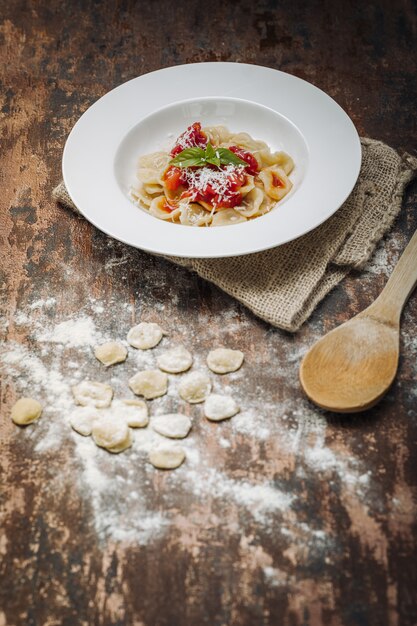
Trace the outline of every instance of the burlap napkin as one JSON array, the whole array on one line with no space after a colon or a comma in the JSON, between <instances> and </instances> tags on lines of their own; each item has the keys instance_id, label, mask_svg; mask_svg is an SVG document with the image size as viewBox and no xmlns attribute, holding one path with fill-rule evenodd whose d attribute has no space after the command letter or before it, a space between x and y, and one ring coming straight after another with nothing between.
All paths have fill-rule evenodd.
<instances>
[{"instance_id":1,"label":"burlap napkin","mask_svg":"<svg viewBox=\"0 0 417 626\"><path fill-rule=\"evenodd\" d=\"M400 209L406 184L417 174L417 159L407 154L401 157L396 151L379 141L363 138L361 142L363 154L361 170L356 186L346 202L329 220L308 234L280 247L250 255L216 259L186 259L167 257L171 261L195 271L202 277L212 282L244 304L257 315L273 325L291 332L298 330L324 296L345 277L352 268L361 269L373 252L377 243L389 229ZM53 198L66 206L77 211L63 183L53 190Z\"/></svg>"}]
</instances>

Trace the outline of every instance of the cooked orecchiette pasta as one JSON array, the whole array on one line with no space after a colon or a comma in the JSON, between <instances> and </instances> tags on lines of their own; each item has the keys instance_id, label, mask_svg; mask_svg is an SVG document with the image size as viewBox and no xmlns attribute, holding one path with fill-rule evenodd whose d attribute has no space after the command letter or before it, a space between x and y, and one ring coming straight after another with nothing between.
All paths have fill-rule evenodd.
<instances>
[{"instance_id":1,"label":"cooked orecchiette pasta","mask_svg":"<svg viewBox=\"0 0 417 626\"><path fill-rule=\"evenodd\" d=\"M242 204L236 208L240 215L249 218L259 214L259 210L262 203L264 199L264 194L263 190L259 187L253 187L243 199Z\"/></svg>"},{"instance_id":2,"label":"cooked orecchiette pasta","mask_svg":"<svg viewBox=\"0 0 417 626\"><path fill-rule=\"evenodd\" d=\"M212 221L212 217L211 213L206 208L201 205L197 203L180 203L180 214L179 219L180 223L186 225L197 226L208 225Z\"/></svg>"},{"instance_id":3,"label":"cooked orecchiette pasta","mask_svg":"<svg viewBox=\"0 0 417 626\"><path fill-rule=\"evenodd\" d=\"M228 129L224 126L218 125L220 126L205 127L204 132L210 142L213 146L219 145L229 141L232 136Z\"/></svg>"},{"instance_id":4,"label":"cooked orecchiette pasta","mask_svg":"<svg viewBox=\"0 0 417 626\"><path fill-rule=\"evenodd\" d=\"M157 197L153 199L149 208L149 213L155 217L164 220L173 220L180 215L180 208L178 207L171 211L167 202L167 198L163 195Z\"/></svg>"},{"instance_id":5,"label":"cooked orecchiette pasta","mask_svg":"<svg viewBox=\"0 0 417 626\"><path fill-rule=\"evenodd\" d=\"M240 214L238 210L232 208L228 208L218 212L214 214L211 224L213 226L222 226L245 222L247 218Z\"/></svg>"},{"instance_id":6,"label":"cooked orecchiette pasta","mask_svg":"<svg viewBox=\"0 0 417 626\"><path fill-rule=\"evenodd\" d=\"M272 152L265 142L253 139L247 132L232 133L224 126L201 127L201 123L195 122L178 139L170 152L157 152L139 157L137 174L138 182L131 190L130 196L135 203L151 215L159 219L188 226L221 226L242 223L267 213L291 191L292 183L289 176L294 168L294 161L286 152Z\"/></svg>"},{"instance_id":7,"label":"cooked orecchiette pasta","mask_svg":"<svg viewBox=\"0 0 417 626\"><path fill-rule=\"evenodd\" d=\"M157 169L151 168L138 168L138 176L144 187L146 190L145 186L162 184L161 176L163 175L163 172Z\"/></svg>"},{"instance_id":8,"label":"cooked orecchiette pasta","mask_svg":"<svg viewBox=\"0 0 417 626\"><path fill-rule=\"evenodd\" d=\"M144 184L143 187L145 193L151 196L164 194L163 193L163 186L159 184Z\"/></svg>"},{"instance_id":9,"label":"cooked orecchiette pasta","mask_svg":"<svg viewBox=\"0 0 417 626\"><path fill-rule=\"evenodd\" d=\"M162 171L166 168L168 164L170 159L169 155L165 152L157 152L142 156L139 159L138 165L142 168L149 168L158 170Z\"/></svg>"},{"instance_id":10,"label":"cooked orecchiette pasta","mask_svg":"<svg viewBox=\"0 0 417 626\"><path fill-rule=\"evenodd\" d=\"M260 172L259 177L262 181L267 195L276 200L281 200L289 191L292 185L285 173L283 169L276 165L266 168Z\"/></svg>"}]
</instances>

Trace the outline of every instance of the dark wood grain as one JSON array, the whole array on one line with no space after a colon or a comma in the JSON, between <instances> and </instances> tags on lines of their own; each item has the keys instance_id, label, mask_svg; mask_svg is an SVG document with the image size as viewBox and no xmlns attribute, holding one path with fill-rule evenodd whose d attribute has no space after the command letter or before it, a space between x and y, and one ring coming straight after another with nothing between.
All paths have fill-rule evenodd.
<instances>
[{"instance_id":1,"label":"dark wood grain","mask_svg":"<svg viewBox=\"0 0 417 626\"><path fill-rule=\"evenodd\" d=\"M413 0L370 2L252 2L92 1L0 0L1 266L5 343L17 342L39 353L38 343L18 321L17 313L39 298L55 297L56 308L32 313L44 325L74 316L92 296L105 305L101 329L116 336L142 316L168 323L178 341L191 328L197 353L202 357L218 338L242 349L248 358L239 382L241 403L250 402L284 436L265 440L197 423L195 438L206 438L204 463L225 473L234 483L270 481L273 489L292 497L291 505L272 511L266 525L230 497L199 496L182 488L180 481L138 465L137 481L142 483L148 510L169 516L170 529L146 542L121 540L98 530L93 492L86 492L79 483L81 468L70 432L59 446L37 453L29 429L19 430L9 420L10 405L24 389L24 379L10 376L6 364L1 391L1 433L0 626L322 626L412 626L417 624L416 510L417 492L417 323L416 296L412 297L404 314L402 352L398 379L385 399L374 409L354 418L325 415L311 407L298 389L297 370L301 353L320 335L368 305L380 291L389 272L417 225L414 184L393 231L379 249L379 262L364 273L350 276L324 301L296 337L270 328L213 286L166 262L113 241L51 201L51 190L60 178L60 162L65 138L80 114L109 89L135 76L170 65L204 61L235 61L270 66L302 77L328 92L351 116L361 135L381 139L399 150L415 151L417 87L415 61L417 18ZM339 465L306 462L319 432ZM79 366L87 376L104 376L96 363L84 360ZM122 504L128 493L120 486L121 510L139 517L143 511ZM219 431L233 443L230 449L219 446ZM79 357L75 349L65 354L64 364ZM104 458L118 476L117 458ZM130 303L133 308L121 314L120 303ZM325 425L314 435L315 422ZM354 484L348 483L351 466Z\"/></svg>"}]
</instances>

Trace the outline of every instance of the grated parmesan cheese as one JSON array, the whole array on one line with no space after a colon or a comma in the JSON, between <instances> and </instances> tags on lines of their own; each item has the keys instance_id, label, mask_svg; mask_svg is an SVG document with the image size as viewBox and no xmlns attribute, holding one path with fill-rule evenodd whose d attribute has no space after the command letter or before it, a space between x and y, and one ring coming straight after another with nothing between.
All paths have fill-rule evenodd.
<instances>
[{"instance_id":1,"label":"grated parmesan cheese","mask_svg":"<svg viewBox=\"0 0 417 626\"><path fill-rule=\"evenodd\" d=\"M192 198L196 199L199 194L205 195L208 186L221 198L232 196L235 192L231 191L230 186L230 177L234 175L241 175L244 171L246 166L229 164L221 169L214 169L207 166L196 169L190 168L184 168L183 176L186 184L193 194Z\"/></svg>"},{"instance_id":2,"label":"grated parmesan cheese","mask_svg":"<svg viewBox=\"0 0 417 626\"><path fill-rule=\"evenodd\" d=\"M194 130L192 126L190 126L186 131L179 136L176 142L176 146L180 146L183 150L190 147L194 145L193 139L192 137L195 131Z\"/></svg>"}]
</instances>

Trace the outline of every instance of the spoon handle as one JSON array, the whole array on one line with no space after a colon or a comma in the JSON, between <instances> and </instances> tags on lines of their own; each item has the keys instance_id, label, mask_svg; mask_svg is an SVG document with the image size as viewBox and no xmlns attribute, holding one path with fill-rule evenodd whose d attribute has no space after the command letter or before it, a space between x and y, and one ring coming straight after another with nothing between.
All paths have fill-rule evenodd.
<instances>
[{"instance_id":1,"label":"spoon handle","mask_svg":"<svg viewBox=\"0 0 417 626\"><path fill-rule=\"evenodd\" d=\"M382 292L372 305L366 309L367 313L379 318L385 322L398 325L403 307L417 283L417 230L412 237L400 258Z\"/></svg>"}]
</instances>

